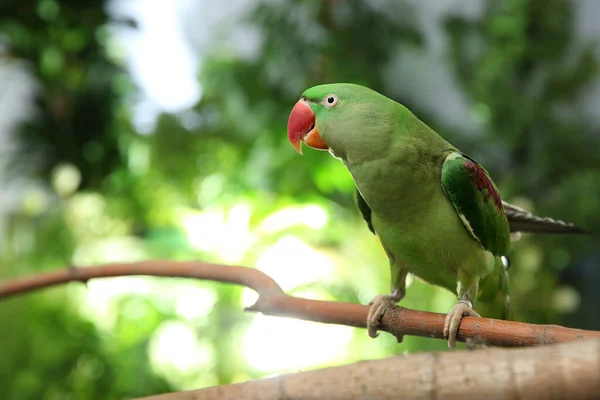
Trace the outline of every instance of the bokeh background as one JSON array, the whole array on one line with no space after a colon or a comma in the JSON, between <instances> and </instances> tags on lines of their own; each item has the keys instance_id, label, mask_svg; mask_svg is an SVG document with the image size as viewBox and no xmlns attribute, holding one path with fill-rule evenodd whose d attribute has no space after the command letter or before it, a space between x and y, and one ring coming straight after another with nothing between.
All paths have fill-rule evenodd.
<instances>
[{"instance_id":1,"label":"bokeh background","mask_svg":"<svg viewBox=\"0 0 600 400\"><path fill-rule=\"evenodd\" d=\"M487 166L505 199L540 214L571 221L589 230L600 232L600 80L598 76L600 3L593 0L420 1L132 0L1 0L0 9L0 280L66 267L151 259L202 260L256 267L273 277L288 293L311 298L367 303L374 295L389 291L387 261L355 208L352 180L341 164L326 153L307 150L301 158L286 141L286 124L289 111L304 89L319 83L347 81L367 85L406 105L444 137ZM409 337L400 345L387 333L372 341L364 330L244 313L241 308L256 299L252 290L222 284L181 279L126 277L71 284L0 301L0 394L7 399L116 399L210 386L403 353L446 349L444 341ZM600 330L600 252L597 237L525 235L511 248L511 282L516 320ZM405 306L445 313L454 302L454 294L411 279Z\"/></svg>"}]
</instances>

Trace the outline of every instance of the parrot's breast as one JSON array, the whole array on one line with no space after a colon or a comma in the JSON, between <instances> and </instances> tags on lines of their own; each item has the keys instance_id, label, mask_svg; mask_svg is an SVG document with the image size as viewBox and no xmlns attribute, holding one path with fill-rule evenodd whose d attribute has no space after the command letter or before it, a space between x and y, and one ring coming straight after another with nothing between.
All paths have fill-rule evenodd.
<instances>
[{"instance_id":1,"label":"parrot's breast","mask_svg":"<svg viewBox=\"0 0 600 400\"><path fill-rule=\"evenodd\" d=\"M403 266L416 276L428 282L455 292L457 283L457 271L467 272L471 275L481 277L488 275L492 271L494 264L494 255L483 248L466 230L455 211L450 204L445 204L446 199L442 198L438 201L433 201L420 216L412 215L404 222L401 217L394 220L378 217L374 210L373 215L373 225L386 252L390 255L393 272Z\"/></svg>"}]
</instances>

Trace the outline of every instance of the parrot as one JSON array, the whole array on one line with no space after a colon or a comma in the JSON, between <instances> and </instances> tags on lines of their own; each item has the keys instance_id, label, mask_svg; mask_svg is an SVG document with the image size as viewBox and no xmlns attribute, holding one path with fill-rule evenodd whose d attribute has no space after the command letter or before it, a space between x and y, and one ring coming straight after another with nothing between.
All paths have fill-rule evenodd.
<instances>
[{"instance_id":1,"label":"parrot","mask_svg":"<svg viewBox=\"0 0 600 400\"><path fill-rule=\"evenodd\" d=\"M302 155L302 143L311 148L326 151L343 163L355 184L358 207L368 227L380 242L389 262L391 277L391 294L376 295L371 302L366 323L369 336L377 337L382 316L389 307L401 301L406 293L406 278L409 273L429 283L457 293L457 302L446 315L443 332L450 348L455 348L457 331L463 316L481 317L473 306L479 301L478 309L495 310L494 318L510 319L507 257L512 235L521 232L584 234L588 232L570 223L538 216L502 200L498 190L489 173L475 160L449 143L401 104L369 88L351 83L330 83L307 88L293 107L288 119L287 131L289 143Z\"/></svg>"}]
</instances>

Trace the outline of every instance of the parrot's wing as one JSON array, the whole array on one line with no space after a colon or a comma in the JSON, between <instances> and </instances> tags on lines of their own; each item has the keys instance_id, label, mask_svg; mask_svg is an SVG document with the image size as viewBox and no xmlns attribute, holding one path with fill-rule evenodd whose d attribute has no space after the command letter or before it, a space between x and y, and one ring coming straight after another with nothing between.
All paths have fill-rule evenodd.
<instances>
[{"instance_id":1,"label":"parrot's wing","mask_svg":"<svg viewBox=\"0 0 600 400\"><path fill-rule=\"evenodd\" d=\"M524 209L503 201L503 205L509 222L511 232L525 232L548 233L590 234L590 233L570 223L545 217L539 217Z\"/></svg>"},{"instance_id":2,"label":"parrot's wing","mask_svg":"<svg viewBox=\"0 0 600 400\"><path fill-rule=\"evenodd\" d=\"M510 241L508 220L497 189L486 170L469 157L459 152L452 152L446 158L442 167L441 178L442 187L450 200L468 232L487 250L498 256L503 255L507 252Z\"/></svg>"},{"instance_id":3,"label":"parrot's wing","mask_svg":"<svg viewBox=\"0 0 600 400\"><path fill-rule=\"evenodd\" d=\"M371 210L359 191L358 192L358 188L356 191L356 198L358 207L371 232L374 234L376 234L372 224L371 215Z\"/></svg>"}]
</instances>

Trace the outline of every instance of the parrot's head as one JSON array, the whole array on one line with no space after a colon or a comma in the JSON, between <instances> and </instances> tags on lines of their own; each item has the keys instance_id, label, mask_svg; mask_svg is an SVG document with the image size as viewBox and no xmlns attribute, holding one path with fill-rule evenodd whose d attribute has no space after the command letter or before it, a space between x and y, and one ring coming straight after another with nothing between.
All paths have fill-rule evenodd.
<instances>
[{"instance_id":1,"label":"parrot's head","mask_svg":"<svg viewBox=\"0 0 600 400\"><path fill-rule=\"evenodd\" d=\"M291 111L288 122L288 138L293 147L302 155L301 141L312 148L330 151L335 156L347 161L351 159L366 159L377 156L385 152L393 135L392 126L396 109L399 104L368 88L354 84L342 83L315 86L306 90Z\"/></svg>"}]
</instances>

